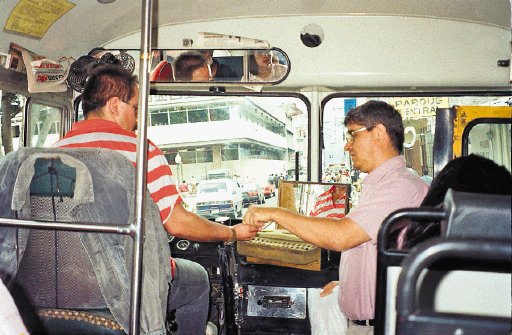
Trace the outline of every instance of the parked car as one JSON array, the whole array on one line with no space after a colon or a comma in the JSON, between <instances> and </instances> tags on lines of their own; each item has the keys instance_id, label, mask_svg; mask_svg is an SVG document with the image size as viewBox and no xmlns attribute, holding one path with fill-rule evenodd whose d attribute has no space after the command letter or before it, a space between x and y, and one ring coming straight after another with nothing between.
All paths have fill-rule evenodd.
<instances>
[{"instance_id":1,"label":"parked car","mask_svg":"<svg viewBox=\"0 0 512 335\"><path fill-rule=\"evenodd\" d=\"M263 191L263 189L259 184L250 182L243 185L242 189L243 199L243 204L244 206L248 205L252 203L262 204L265 203L265 197Z\"/></svg>"},{"instance_id":2,"label":"parked car","mask_svg":"<svg viewBox=\"0 0 512 335\"><path fill-rule=\"evenodd\" d=\"M275 196L275 186L273 184L269 184L265 186L263 191L264 193L265 198L270 198Z\"/></svg>"},{"instance_id":3,"label":"parked car","mask_svg":"<svg viewBox=\"0 0 512 335\"><path fill-rule=\"evenodd\" d=\"M207 218L213 218L221 216L228 216L232 218L241 217L242 215L243 202L242 191L238 183L231 179L216 179L212 180L206 180L200 181L197 188L196 203L196 212L197 214Z\"/></svg>"}]
</instances>

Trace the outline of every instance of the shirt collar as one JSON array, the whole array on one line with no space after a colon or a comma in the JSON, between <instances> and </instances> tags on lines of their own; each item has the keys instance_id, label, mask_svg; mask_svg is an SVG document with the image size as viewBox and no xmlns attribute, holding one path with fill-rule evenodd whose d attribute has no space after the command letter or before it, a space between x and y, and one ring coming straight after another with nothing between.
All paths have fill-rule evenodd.
<instances>
[{"instance_id":1,"label":"shirt collar","mask_svg":"<svg viewBox=\"0 0 512 335\"><path fill-rule=\"evenodd\" d=\"M110 129L114 128L115 129L122 129L118 124L112 121L103 119L91 119L89 120L84 120L77 122L72 125L72 130L80 131L81 130L92 129L90 128L99 129L106 129L106 128Z\"/></svg>"}]
</instances>

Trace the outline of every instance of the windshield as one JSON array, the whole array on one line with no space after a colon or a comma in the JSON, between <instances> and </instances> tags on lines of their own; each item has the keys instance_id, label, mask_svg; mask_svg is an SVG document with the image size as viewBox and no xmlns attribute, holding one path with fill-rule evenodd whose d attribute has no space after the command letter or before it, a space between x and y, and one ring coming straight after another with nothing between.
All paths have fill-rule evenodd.
<instances>
[{"instance_id":1,"label":"windshield","mask_svg":"<svg viewBox=\"0 0 512 335\"><path fill-rule=\"evenodd\" d=\"M277 188L279 180L307 180L308 172L308 107L304 101L296 97L280 96L218 96L150 95L149 102L148 137L162 150L170 165L174 175L181 183L190 185L190 192L181 192L185 203L194 212L196 203L195 186L200 193L216 192L231 185L215 183L216 178L230 179L233 183L234 191L241 185L249 183L264 185L273 184ZM268 206L277 205L275 191L266 203Z\"/></svg>"},{"instance_id":2,"label":"windshield","mask_svg":"<svg viewBox=\"0 0 512 335\"><path fill-rule=\"evenodd\" d=\"M244 185L243 188L244 191L255 190L259 189L258 188L258 186L256 184L252 183L248 183Z\"/></svg>"},{"instance_id":3,"label":"windshield","mask_svg":"<svg viewBox=\"0 0 512 335\"><path fill-rule=\"evenodd\" d=\"M204 193L210 193L222 191L227 191L227 187L226 183L220 182L216 183L209 183L201 184L199 188L199 192Z\"/></svg>"}]
</instances>

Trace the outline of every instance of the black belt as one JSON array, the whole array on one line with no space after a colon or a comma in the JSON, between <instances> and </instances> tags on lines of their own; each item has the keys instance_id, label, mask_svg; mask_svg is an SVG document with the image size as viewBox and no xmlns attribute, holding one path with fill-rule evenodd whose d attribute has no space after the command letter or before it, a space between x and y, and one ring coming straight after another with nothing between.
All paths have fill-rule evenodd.
<instances>
[{"instance_id":1,"label":"black belt","mask_svg":"<svg viewBox=\"0 0 512 335\"><path fill-rule=\"evenodd\" d=\"M349 320L351 321L355 324L361 326L374 326L374 319L369 319L371 320Z\"/></svg>"}]
</instances>

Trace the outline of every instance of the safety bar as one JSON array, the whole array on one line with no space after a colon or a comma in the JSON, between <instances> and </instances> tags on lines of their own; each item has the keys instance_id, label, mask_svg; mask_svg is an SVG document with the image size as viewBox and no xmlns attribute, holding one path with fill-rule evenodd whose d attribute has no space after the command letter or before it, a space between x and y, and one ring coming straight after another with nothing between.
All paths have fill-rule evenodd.
<instances>
[{"instance_id":1,"label":"safety bar","mask_svg":"<svg viewBox=\"0 0 512 335\"><path fill-rule=\"evenodd\" d=\"M375 313L375 335L384 335L386 319L385 321L387 303L386 299L387 277L387 268L393 266L399 266L406 256L408 251L388 249L389 237L392 229L395 223L403 219L411 219L420 222L425 222L440 221L445 219L445 214L442 208L406 208L390 213L383 222L380 228L377 239L377 247L378 251L377 264L376 306Z\"/></svg>"},{"instance_id":2,"label":"safety bar","mask_svg":"<svg viewBox=\"0 0 512 335\"><path fill-rule=\"evenodd\" d=\"M445 211L441 208L427 207L421 208L406 208L398 210L389 214L383 222L379 230L377 241L378 241L378 251L383 253L388 252L388 238L393 227L394 223L395 223L402 219L409 219L424 222L440 221L445 219L446 217ZM403 255L403 252L396 254L399 255Z\"/></svg>"},{"instance_id":3,"label":"safety bar","mask_svg":"<svg viewBox=\"0 0 512 335\"><path fill-rule=\"evenodd\" d=\"M82 224L53 221L50 222L46 221L26 220L7 218L0 218L0 226L8 226L24 228L32 228L46 230L72 231L79 232L111 233L134 236L134 228L127 225L120 225L104 224L100 225L96 223L86 223Z\"/></svg>"},{"instance_id":4,"label":"safety bar","mask_svg":"<svg viewBox=\"0 0 512 335\"><path fill-rule=\"evenodd\" d=\"M444 260L453 259L458 260L452 268L457 269L465 265L467 261L471 262L472 269L480 271L490 271L495 272L496 265L506 267L507 271L512 271L512 244L510 239L435 238L420 245L407 256L402 264L402 270L398 280L397 307L397 335L416 334L454 334L475 335L510 334L512 321L508 318L486 316L464 315L452 313L437 313L433 311L421 311L420 306L417 285L423 271Z\"/></svg>"}]
</instances>

